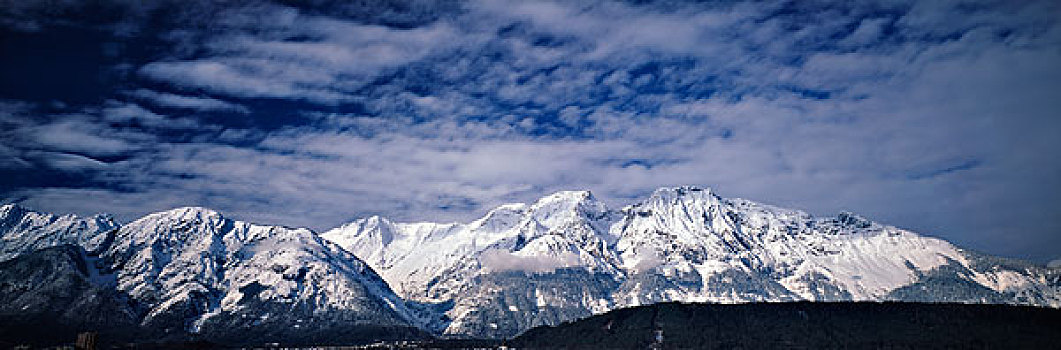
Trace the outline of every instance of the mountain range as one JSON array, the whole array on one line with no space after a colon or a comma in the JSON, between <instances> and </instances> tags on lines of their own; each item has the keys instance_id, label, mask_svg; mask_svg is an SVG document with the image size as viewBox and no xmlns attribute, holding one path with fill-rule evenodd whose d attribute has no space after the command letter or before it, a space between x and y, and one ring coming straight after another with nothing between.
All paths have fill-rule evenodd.
<instances>
[{"instance_id":1,"label":"mountain range","mask_svg":"<svg viewBox=\"0 0 1061 350\"><path fill-rule=\"evenodd\" d=\"M260 225L231 219L206 208L182 208L151 214L124 225L105 214L89 217L40 213L11 203L0 207L0 324L53 324L57 327L138 330L126 337L190 338L237 344L248 339L320 344L436 336L509 338L535 326L555 324L621 308L671 301L725 303L800 301L900 301L1005 304L1061 307L1061 270L964 250L947 242L869 220L849 212L826 218L745 200L722 198L707 188L688 186L660 189L638 203L617 210L609 208L587 191L561 191L528 204L501 205L471 223L399 223L374 215L319 234L307 229Z\"/></svg>"}]
</instances>

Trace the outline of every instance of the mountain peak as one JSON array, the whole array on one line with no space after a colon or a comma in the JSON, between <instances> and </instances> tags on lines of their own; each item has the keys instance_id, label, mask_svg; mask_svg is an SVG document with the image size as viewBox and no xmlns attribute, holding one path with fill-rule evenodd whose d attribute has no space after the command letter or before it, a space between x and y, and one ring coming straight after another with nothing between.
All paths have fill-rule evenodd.
<instances>
[{"instance_id":1,"label":"mountain peak","mask_svg":"<svg viewBox=\"0 0 1061 350\"><path fill-rule=\"evenodd\" d=\"M146 216L138 221L150 218L155 220L163 218L166 218L178 221L192 221L199 220L220 221L224 219L222 214L215 210L203 207L193 206L187 206L153 213Z\"/></svg>"},{"instance_id":2,"label":"mountain peak","mask_svg":"<svg viewBox=\"0 0 1061 350\"><path fill-rule=\"evenodd\" d=\"M672 197L695 196L709 196L718 197L710 187L703 187L692 185L683 185L685 186L667 187L662 187L655 190L650 197Z\"/></svg>"},{"instance_id":3,"label":"mountain peak","mask_svg":"<svg viewBox=\"0 0 1061 350\"><path fill-rule=\"evenodd\" d=\"M208 208L199 206L186 206L172 209L164 212L177 213L184 215L192 214L193 215L221 215L218 211Z\"/></svg>"},{"instance_id":4,"label":"mountain peak","mask_svg":"<svg viewBox=\"0 0 1061 350\"><path fill-rule=\"evenodd\" d=\"M362 231L369 232L373 236L380 241L380 244L385 246L394 240L395 233L393 229L393 222L385 218L378 215L374 215L360 221L360 225L362 226Z\"/></svg>"},{"instance_id":5,"label":"mountain peak","mask_svg":"<svg viewBox=\"0 0 1061 350\"><path fill-rule=\"evenodd\" d=\"M19 204L11 203L0 206L0 261L7 260L28 252L47 247L68 244L82 245L86 250L93 251L105 240L106 233L111 231L120 226L109 214L99 214L86 218L73 214L59 215L35 211Z\"/></svg>"},{"instance_id":6,"label":"mountain peak","mask_svg":"<svg viewBox=\"0 0 1061 350\"><path fill-rule=\"evenodd\" d=\"M16 203L8 203L0 206L0 218L9 217L13 215L19 215L27 210L25 207Z\"/></svg>"},{"instance_id":7,"label":"mountain peak","mask_svg":"<svg viewBox=\"0 0 1061 350\"><path fill-rule=\"evenodd\" d=\"M559 191L543 197L539 199L536 203L560 201L572 201L576 202L587 201L593 201L595 199L591 192L587 190L566 190L564 191Z\"/></svg>"},{"instance_id":8,"label":"mountain peak","mask_svg":"<svg viewBox=\"0 0 1061 350\"><path fill-rule=\"evenodd\" d=\"M835 217L836 222L844 226L859 228L867 228L875 224L872 221L860 215L847 211L843 211Z\"/></svg>"},{"instance_id":9,"label":"mountain peak","mask_svg":"<svg viewBox=\"0 0 1061 350\"><path fill-rule=\"evenodd\" d=\"M542 198L535 202L530 209L532 217L547 228L558 227L573 222L602 217L609 210L604 204L596 200L590 191L561 191Z\"/></svg>"},{"instance_id":10,"label":"mountain peak","mask_svg":"<svg viewBox=\"0 0 1061 350\"><path fill-rule=\"evenodd\" d=\"M694 186L680 186L676 187L665 187L659 188L652 193L647 200L633 206L642 208L651 207L670 206L681 203L685 205L700 206L705 204L718 203L724 199L716 194L709 188Z\"/></svg>"},{"instance_id":11,"label":"mountain peak","mask_svg":"<svg viewBox=\"0 0 1061 350\"><path fill-rule=\"evenodd\" d=\"M121 229L118 238L130 240L125 244L134 245L145 244L159 240L178 242L182 244L192 244L191 241L210 240L216 235L222 235L232 227L233 221L223 217L220 213L211 209L200 207L183 207L149 214L126 225Z\"/></svg>"},{"instance_id":12,"label":"mountain peak","mask_svg":"<svg viewBox=\"0 0 1061 350\"><path fill-rule=\"evenodd\" d=\"M534 202L529 208L533 211L538 211L543 208L554 207L562 207L568 209L588 208L595 211L602 211L606 210L601 202L596 199L590 191L586 190L580 190L578 191L559 191L541 198Z\"/></svg>"},{"instance_id":13,"label":"mountain peak","mask_svg":"<svg viewBox=\"0 0 1061 350\"><path fill-rule=\"evenodd\" d=\"M388 225L393 224L393 222L386 218L379 215L373 215L363 219L364 223L367 225L373 226Z\"/></svg>"}]
</instances>

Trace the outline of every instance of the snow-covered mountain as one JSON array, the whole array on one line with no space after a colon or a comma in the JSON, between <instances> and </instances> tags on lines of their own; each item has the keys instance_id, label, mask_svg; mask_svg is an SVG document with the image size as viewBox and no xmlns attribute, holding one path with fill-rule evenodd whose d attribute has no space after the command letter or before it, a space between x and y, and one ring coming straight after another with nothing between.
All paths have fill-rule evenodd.
<instances>
[{"instance_id":1,"label":"snow-covered mountain","mask_svg":"<svg viewBox=\"0 0 1061 350\"><path fill-rule=\"evenodd\" d=\"M106 231L100 240L52 239L55 244L77 243L82 256L80 276L91 282L94 288L115 292L133 306L136 321L143 329L179 336L190 335L216 341L236 343L274 339L287 341L326 342L417 336L420 331L409 322L419 316L405 304L371 268L353 255L308 230L258 225L228 219L216 212L202 208L181 208L146 216L115 230ZM47 284L48 280L25 281L7 280L4 285ZM20 237L40 243L31 233L51 235L51 230L37 230ZM68 266L70 262L34 256L28 258L54 262L58 266ZM22 217L48 217L23 211ZM21 256L8 261L17 267ZM87 235L97 235L95 230L82 230ZM53 254L47 256L65 257L69 254Z\"/></svg>"},{"instance_id":2,"label":"snow-covered mountain","mask_svg":"<svg viewBox=\"0 0 1061 350\"><path fill-rule=\"evenodd\" d=\"M532 203L503 205L470 224L395 223L379 217L366 218L323 233L323 237L366 259L403 298L444 305L448 320L435 329L444 333L505 338L533 326L556 323L616 308L665 301L710 302L880 300L983 302L1061 306L1061 289L1054 272L1040 266L986 256L960 249L946 242L868 220L847 212L828 219L740 199L725 199L702 187L659 188L646 200L618 211L609 210L588 192L559 192Z\"/></svg>"},{"instance_id":3,"label":"snow-covered mountain","mask_svg":"<svg viewBox=\"0 0 1061 350\"><path fill-rule=\"evenodd\" d=\"M110 215L100 214L88 218L84 218L70 214L61 216L33 211L16 204L6 204L0 207L0 261L8 260L22 254L50 247L66 244L70 244L88 247L88 249L98 249L99 245L103 243L106 233L117 229L119 225Z\"/></svg>"},{"instance_id":4,"label":"snow-covered mountain","mask_svg":"<svg viewBox=\"0 0 1061 350\"><path fill-rule=\"evenodd\" d=\"M549 324L608 310L613 307L605 289L596 287L613 284L623 276L618 255L611 247L616 239L608 234L608 227L620 217L584 191L558 192L529 205L514 204L498 207L482 218L467 224L399 224L377 217L359 220L322 234L325 238L366 259L400 295L419 302L443 304L448 321L434 324L433 331L449 334L484 336L504 336L540 324ZM519 288L520 302L496 300ZM551 286L547 288L534 288L538 284Z\"/></svg>"},{"instance_id":5,"label":"snow-covered mountain","mask_svg":"<svg viewBox=\"0 0 1061 350\"><path fill-rule=\"evenodd\" d=\"M361 219L317 235L311 230L260 225L230 219L205 208L183 208L152 214L122 226L105 215L86 218L38 213L12 204L0 207L0 285L8 307L0 307L0 320L27 313L76 322L90 322L105 309L110 324L130 323L159 334L186 334L235 344L250 338L320 343L373 338L417 337L426 332L453 336L508 337L535 326L571 320L619 308L665 301L709 302L885 300L1021 304L1061 307L1061 270L966 251L944 241L877 223L850 213L820 217L740 199L725 199L705 188L681 187L657 189L649 198L619 210L609 209L586 191L561 191L528 204L506 204L469 223L397 223L378 216ZM86 312L62 314L48 305L68 305ZM83 297L56 297L55 290L70 290Z\"/></svg>"},{"instance_id":6,"label":"snow-covered mountain","mask_svg":"<svg viewBox=\"0 0 1061 350\"><path fill-rule=\"evenodd\" d=\"M517 204L504 205L491 211L484 217L469 224L395 223L377 216L359 220L321 234L324 238L340 245L381 271L384 278L402 294L432 301L450 300L467 283L466 279L480 272L497 272L528 267L548 271L564 266L579 266L593 271L616 274L618 258L608 246L607 228L617 217L587 192L561 192L543 198L531 205Z\"/></svg>"}]
</instances>

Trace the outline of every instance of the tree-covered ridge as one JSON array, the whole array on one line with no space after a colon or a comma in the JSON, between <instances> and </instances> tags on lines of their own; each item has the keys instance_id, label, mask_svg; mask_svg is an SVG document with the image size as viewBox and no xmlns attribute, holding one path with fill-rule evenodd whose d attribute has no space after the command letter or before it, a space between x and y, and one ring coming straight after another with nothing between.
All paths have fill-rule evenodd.
<instances>
[{"instance_id":1,"label":"tree-covered ridge","mask_svg":"<svg viewBox=\"0 0 1061 350\"><path fill-rule=\"evenodd\" d=\"M662 330L662 341L655 345L664 348L744 348L753 349L776 348L888 348L892 349L957 348L1053 349L1061 347L1061 310L1022 306L966 304L945 304L882 302L794 302L788 303L716 304L665 303L622 309L553 327L540 327L532 329L511 341L510 345L519 348L643 348L656 344L656 330Z\"/></svg>"}]
</instances>

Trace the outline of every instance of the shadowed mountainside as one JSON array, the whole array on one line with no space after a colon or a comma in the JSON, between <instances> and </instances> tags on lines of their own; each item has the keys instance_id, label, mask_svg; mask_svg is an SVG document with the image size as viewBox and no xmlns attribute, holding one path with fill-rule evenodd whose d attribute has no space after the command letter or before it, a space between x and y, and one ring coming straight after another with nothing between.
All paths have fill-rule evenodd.
<instances>
[{"instance_id":1,"label":"shadowed mountainside","mask_svg":"<svg viewBox=\"0 0 1061 350\"><path fill-rule=\"evenodd\" d=\"M103 269L110 266L76 246L61 245L26 254L0 263L0 349L22 344L40 346L53 346L71 343L79 332L90 331L98 332L101 346L112 346L130 343L158 342L140 348L157 348L163 346L184 347L188 344L207 346L204 342L229 345L259 345L273 342L299 345L360 344L384 340L408 339L415 340L431 338L417 328L388 321L379 310L356 310L359 314L343 310L324 312L303 302L279 303L256 302L236 316L223 314L210 320L197 332L191 332L179 321L166 323L142 321L149 318L151 308L122 291L112 287L117 277ZM359 295L350 297L363 300L372 296ZM251 311L265 317L247 317ZM189 317L187 312L176 315Z\"/></svg>"}]
</instances>

